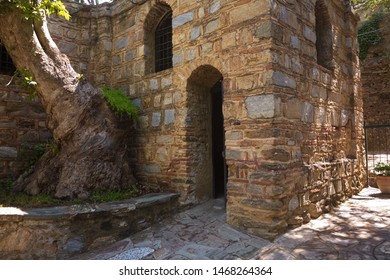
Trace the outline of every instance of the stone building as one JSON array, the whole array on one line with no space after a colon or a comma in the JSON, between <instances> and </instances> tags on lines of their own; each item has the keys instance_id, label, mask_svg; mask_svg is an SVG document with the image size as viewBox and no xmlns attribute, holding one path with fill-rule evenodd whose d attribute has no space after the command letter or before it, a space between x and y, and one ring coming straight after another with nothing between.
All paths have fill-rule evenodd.
<instances>
[{"instance_id":1,"label":"stone building","mask_svg":"<svg viewBox=\"0 0 390 280\"><path fill-rule=\"evenodd\" d=\"M182 205L196 204L210 198L225 197L228 223L258 235L271 238L291 226L295 227L319 215L361 188L364 174L363 116L356 34L357 19L350 9L349 1L333 0L168 0L132 1L119 0L95 7L69 4L72 17L70 23L53 18L51 31L60 48L69 55L76 69L83 73L96 84L122 88L139 108L140 120L134 129L134 136L130 141L136 178L142 183L162 186L165 190L179 192Z\"/></svg>"}]
</instances>

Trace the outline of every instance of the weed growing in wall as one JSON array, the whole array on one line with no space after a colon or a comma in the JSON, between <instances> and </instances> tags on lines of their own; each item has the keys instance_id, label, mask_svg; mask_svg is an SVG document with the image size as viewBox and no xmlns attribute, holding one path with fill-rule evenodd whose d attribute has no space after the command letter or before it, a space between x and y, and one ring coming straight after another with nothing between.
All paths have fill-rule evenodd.
<instances>
[{"instance_id":1,"label":"weed growing in wall","mask_svg":"<svg viewBox=\"0 0 390 280\"><path fill-rule=\"evenodd\" d=\"M130 99L122 90L118 89L112 89L107 87L103 87L102 89L104 98L106 99L110 107L120 116L126 115L132 119L132 120L137 121L138 119L138 110L136 106L134 105Z\"/></svg>"}]
</instances>

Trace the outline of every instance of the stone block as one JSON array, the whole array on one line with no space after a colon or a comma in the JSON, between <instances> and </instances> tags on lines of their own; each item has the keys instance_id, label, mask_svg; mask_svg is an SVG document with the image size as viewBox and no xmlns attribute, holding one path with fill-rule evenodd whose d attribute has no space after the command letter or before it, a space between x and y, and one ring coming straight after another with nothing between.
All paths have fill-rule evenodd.
<instances>
[{"instance_id":1,"label":"stone block","mask_svg":"<svg viewBox=\"0 0 390 280\"><path fill-rule=\"evenodd\" d=\"M211 5L209 9L209 13L211 14L215 13L220 10L221 6L221 5L220 1L217 1Z\"/></svg>"},{"instance_id":2,"label":"stone block","mask_svg":"<svg viewBox=\"0 0 390 280\"><path fill-rule=\"evenodd\" d=\"M129 37L125 36L127 37L120 37L116 39L115 38L114 45L116 50L119 50L124 48L128 46L129 44Z\"/></svg>"},{"instance_id":3,"label":"stone block","mask_svg":"<svg viewBox=\"0 0 390 280\"><path fill-rule=\"evenodd\" d=\"M225 139L228 140L241 140L243 137L243 132L241 131L227 131L225 134Z\"/></svg>"},{"instance_id":4,"label":"stone block","mask_svg":"<svg viewBox=\"0 0 390 280\"><path fill-rule=\"evenodd\" d=\"M161 87L164 88L168 87L172 85L172 77L170 76L168 77L163 77L161 80Z\"/></svg>"},{"instance_id":5,"label":"stone block","mask_svg":"<svg viewBox=\"0 0 390 280\"><path fill-rule=\"evenodd\" d=\"M17 158L17 149L13 147L0 147L0 158Z\"/></svg>"},{"instance_id":6,"label":"stone block","mask_svg":"<svg viewBox=\"0 0 390 280\"><path fill-rule=\"evenodd\" d=\"M290 119L301 119L302 115L302 105L301 101L297 98L292 98L287 101L286 106L285 116Z\"/></svg>"},{"instance_id":7,"label":"stone block","mask_svg":"<svg viewBox=\"0 0 390 280\"><path fill-rule=\"evenodd\" d=\"M149 83L150 83L150 88L151 90L155 90L159 89L158 82L158 80L156 79L151 79Z\"/></svg>"},{"instance_id":8,"label":"stone block","mask_svg":"<svg viewBox=\"0 0 390 280\"><path fill-rule=\"evenodd\" d=\"M305 38L314 43L316 43L316 34L314 30L310 27L309 26L305 26L303 30L303 34Z\"/></svg>"},{"instance_id":9,"label":"stone block","mask_svg":"<svg viewBox=\"0 0 390 280\"><path fill-rule=\"evenodd\" d=\"M295 196L297 195L293 196L289 203L288 207L289 211L293 211L297 209L299 206L299 200L297 196Z\"/></svg>"},{"instance_id":10,"label":"stone block","mask_svg":"<svg viewBox=\"0 0 390 280\"><path fill-rule=\"evenodd\" d=\"M236 78L237 88L240 89L245 89L243 90L249 89L253 89L256 84L257 78L257 76L253 75L248 75L246 76L238 77Z\"/></svg>"},{"instance_id":11,"label":"stone block","mask_svg":"<svg viewBox=\"0 0 390 280\"><path fill-rule=\"evenodd\" d=\"M341 126L340 125L340 114L337 110L333 108L331 111L331 125L337 127Z\"/></svg>"},{"instance_id":12,"label":"stone block","mask_svg":"<svg viewBox=\"0 0 390 280\"><path fill-rule=\"evenodd\" d=\"M319 108L315 108L315 123L318 124L325 125L326 123L326 111L324 107L317 107Z\"/></svg>"},{"instance_id":13,"label":"stone block","mask_svg":"<svg viewBox=\"0 0 390 280\"><path fill-rule=\"evenodd\" d=\"M147 164L145 165L144 166L144 171L147 173L154 173L154 174L162 172L161 171L161 167L159 165L155 164Z\"/></svg>"},{"instance_id":14,"label":"stone block","mask_svg":"<svg viewBox=\"0 0 390 280\"><path fill-rule=\"evenodd\" d=\"M174 141L174 137L171 135L161 135L156 137L156 143L159 144L172 144Z\"/></svg>"},{"instance_id":15,"label":"stone block","mask_svg":"<svg viewBox=\"0 0 390 280\"><path fill-rule=\"evenodd\" d=\"M222 49L224 49L235 46L236 42L236 34L235 32L231 32L231 33L226 34L222 36Z\"/></svg>"},{"instance_id":16,"label":"stone block","mask_svg":"<svg viewBox=\"0 0 390 280\"><path fill-rule=\"evenodd\" d=\"M180 53L177 53L173 54L172 62L174 66L182 63L183 61L183 55Z\"/></svg>"},{"instance_id":17,"label":"stone block","mask_svg":"<svg viewBox=\"0 0 390 280\"><path fill-rule=\"evenodd\" d=\"M163 147L161 147L157 149L156 154L156 159L161 162L167 162L169 160L169 156L167 148Z\"/></svg>"},{"instance_id":18,"label":"stone block","mask_svg":"<svg viewBox=\"0 0 390 280\"><path fill-rule=\"evenodd\" d=\"M349 118L350 113L346 110L344 108L341 112L340 123L340 125L344 127L345 126L347 125Z\"/></svg>"},{"instance_id":19,"label":"stone block","mask_svg":"<svg viewBox=\"0 0 390 280\"><path fill-rule=\"evenodd\" d=\"M156 112L152 114L152 124L151 122L152 127L159 127L161 123L161 112Z\"/></svg>"},{"instance_id":20,"label":"stone block","mask_svg":"<svg viewBox=\"0 0 390 280\"><path fill-rule=\"evenodd\" d=\"M261 154L265 160L272 160L276 161L287 162L290 160L291 156L290 152L280 148L273 148L275 149L266 150L262 150Z\"/></svg>"},{"instance_id":21,"label":"stone block","mask_svg":"<svg viewBox=\"0 0 390 280\"><path fill-rule=\"evenodd\" d=\"M132 100L133 104L139 109L141 108L141 99L139 98Z\"/></svg>"},{"instance_id":22,"label":"stone block","mask_svg":"<svg viewBox=\"0 0 390 280\"><path fill-rule=\"evenodd\" d=\"M188 49L190 50L186 50L186 61L191 61L195 59L197 55L197 49Z\"/></svg>"},{"instance_id":23,"label":"stone block","mask_svg":"<svg viewBox=\"0 0 390 280\"><path fill-rule=\"evenodd\" d=\"M288 75L284 73L278 71L274 71L272 75L272 84L274 84L279 86L286 87L294 89L296 89L296 82L295 78Z\"/></svg>"},{"instance_id":24,"label":"stone block","mask_svg":"<svg viewBox=\"0 0 390 280\"><path fill-rule=\"evenodd\" d=\"M319 204L320 203L311 203L308 208L308 211L312 219L313 218L317 218L322 214L322 210Z\"/></svg>"},{"instance_id":25,"label":"stone block","mask_svg":"<svg viewBox=\"0 0 390 280\"><path fill-rule=\"evenodd\" d=\"M262 95L250 96L245 99L245 103L247 111L248 117L253 119L262 118L272 118L278 115L280 111L280 98L279 98L272 94L264 94Z\"/></svg>"},{"instance_id":26,"label":"stone block","mask_svg":"<svg viewBox=\"0 0 390 280\"><path fill-rule=\"evenodd\" d=\"M313 123L314 121L314 106L308 102L304 102L302 108L302 121L308 123Z\"/></svg>"},{"instance_id":27,"label":"stone block","mask_svg":"<svg viewBox=\"0 0 390 280\"><path fill-rule=\"evenodd\" d=\"M165 110L164 117L164 124L166 125L173 124L175 121L175 110L173 109L168 109L170 110Z\"/></svg>"},{"instance_id":28,"label":"stone block","mask_svg":"<svg viewBox=\"0 0 390 280\"><path fill-rule=\"evenodd\" d=\"M164 104L165 105L169 105L173 103L173 100L172 93L167 93L164 97L163 105Z\"/></svg>"},{"instance_id":29,"label":"stone block","mask_svg":"<svg viewBox=\"0 0 390 280\"><path fill-rule=\"evenodd\" d=\"M190 34L190 39L191 41L195 40L200 36L201 32L200 26L196 26L192 28Z\"/></svg>"},{"instance_id":30,"label":"stone block","mask_svg":"<svg viewBox=\"0 0 390 280\"><path fill-rule=\"evenodd\" d=\"M116 55L112 57L112 63L115 67L116 66L120 65L122 61L121 62L121 58L120 55Z\"/></svg>"},{"instance_id":31,"label":"stone block","mask_svg":"<svg viewBox=\"0 0 390 280\"><path fill-rule=\"evenodd\" d=\"M226 151L226 159L231 160L246 160L247 158L247 153L245 151L239 150L234 150L227 148Z\"/></svg>"},{"instance_id":32,"label":"stone block","mask_svg":"<svg viewBox=\"0 0 390 280\"><path fill-rule=\"evenodd\" d=\"M294 72L299 74L303 74L304 72L304 68L302 63L301 63L299 58L292 57L291 60L291 68L293 71Z\"/></svg>"},{"instance_id":33,"label":"stone block","mask_svg":"<svg viewBox=\"0 0 390 280\"><path fill-rule=\"evenodd\" d=\"M265 210L278 211L283 208L284 205L282 201L281 200L271 199L244 199L240 202L244 205L252 206L252 207L264 209Z\"/></svg>"},{"instance_id":34,"label":"stone block","mask_svg":"<svg viewBox=\"0 0 390 280\"><path fill-rule=\"evenodd\" d=\"M271 38L272 36L271 27L272 29L272 23L269 21L264 21L266 22L261 22L260 24L255 31L255 34L254 34L256 38L261 39Z\"/></svg>"},{"instance_id":35,"label":"stone block","mask_svg":"<svg viewBox=\"0 0 390 280\"><path fill-rule=\"evenodd\" d=\"M182 14L175 17L172 21L172 28L176 28L187 23L188 22L192 21L194 17L193 12L188 12L183 14Z\"/></svg>"},{"instance_id":36,"label":"stone block","mask_svg":"<svg viewBox=\"0 0 390 280\"><path fill-rule=\"evenodd\" d=\"M317 81L320 81L320 73L319 69L314 67L314 68L311 69L310 77Z\"/></svg>"},{"instance_id":37,"label":"stone block","mask_svg":"<svg viewBox=\"0 0 390 280\"><path fill-rule=\"evenodd\" d=\"M136 54L136 51L132 49L133 50L127 50L126 53L125 57L125 61L128 62L133 60Z\"/></svg>"},{"instance_id":38,"label":"stone block","mask_svg":"<svg viewBox=\"0 0 390 280\"><path fill-rule=\"evenodd\" d=\"M218 29L220 24L220 20L219 19L215 19L217 20L214 20L206 24L205 31L206 35L207 33L211 33L213 32L217 29Z\"/></svg>"},{"instance_id":39,"label":"stone block","mask_svg":"<svg viewBox=\"0 0 390 280\"><path fill-rule=\"evenodd\" d=\"M293 35L290 38L290 46L295 49L300 49L300 39L297 37L299 36Z\"/></svg>"},{"instance_id":40,"label":"stone block","mask_svg":"<svg viewBox=\"0 0 390 280\"><path fill-rule=\"evenodd\" d=\"M161 106L161 95L156 95L154 98L154 103L153 101L154 107L158 107L157 108Z\"/></svg>"},{"instance_id":41,"label":"stone block","mask_svg":"<svg viewBox=\"0 0 390 280\"><path fill-rule=\"evenodd\" d=\"M230 15L231 22L232 24L236 24L253 18L269 12L270 6L270 1L256 0L249 3L246 1L231 10Z\"/></svg>"}]
</instances>

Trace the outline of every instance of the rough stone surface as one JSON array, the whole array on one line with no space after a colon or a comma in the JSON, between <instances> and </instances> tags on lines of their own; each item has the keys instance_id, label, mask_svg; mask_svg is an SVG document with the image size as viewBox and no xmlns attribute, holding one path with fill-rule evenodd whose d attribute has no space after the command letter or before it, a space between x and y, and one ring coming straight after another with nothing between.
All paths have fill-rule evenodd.
<instances>
[{"instance_id":1,"label":"rough stone surface","mask_svg":"<svg viewBox=\"0 0 390 280\"><path fill-rule=\"evenodd\" d=\"M276 114L276 108L279 104L278 103L278 99L273 95L259 95L255 96L246 97L245 102L248 114L249 117L254 119L259 118L273 118Z\"/></svg>"},{"instance_id":2,"label":"rough stone surface","mask_svg":"<svg viewBox=\"0 0 390 280\"><path fill-rule=\"evenodd\" d=\"M31 209L0 208L0 259L67 259L97 248L105 247L124 238L128 235L144 229L159 221L175 212L178 207L178 194L149 194L142 197L124 201L104 203L95 205L80 205ZM142 250L138 252L125 251L114 259L128 258L132 255L145 256L145 252ZM129 246L121 246L116 245L116 249L127 250Z\"/></svg>"}]
</instances>

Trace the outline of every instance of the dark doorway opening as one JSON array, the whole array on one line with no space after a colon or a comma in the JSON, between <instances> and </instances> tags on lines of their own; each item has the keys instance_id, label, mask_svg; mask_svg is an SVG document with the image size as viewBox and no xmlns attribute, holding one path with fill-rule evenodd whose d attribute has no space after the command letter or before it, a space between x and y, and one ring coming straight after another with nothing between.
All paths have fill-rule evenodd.
<instances>
[{"instance_id":1,"label":"dark doorway opening","mask_svg":"<svg viewBox=\"0 0 390 280\"><path fill-rule=\"evenodd\" d=\"M222 108L223 102L223 93L222 78L211 88L211 112L212 148L213 184L213 197L216 198L225 197L226 190L227 174L227 170L225 158L225 142L224 121Z\"/></svg>"}]
</instances>

